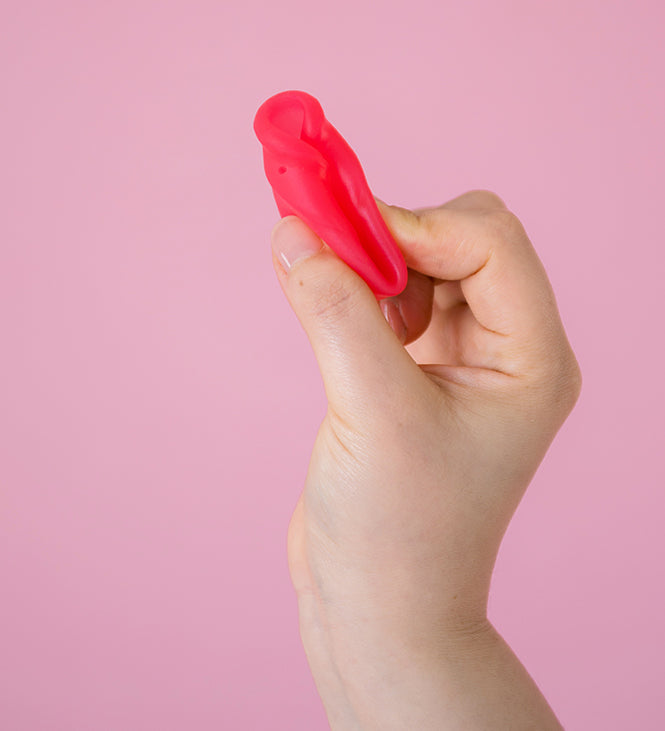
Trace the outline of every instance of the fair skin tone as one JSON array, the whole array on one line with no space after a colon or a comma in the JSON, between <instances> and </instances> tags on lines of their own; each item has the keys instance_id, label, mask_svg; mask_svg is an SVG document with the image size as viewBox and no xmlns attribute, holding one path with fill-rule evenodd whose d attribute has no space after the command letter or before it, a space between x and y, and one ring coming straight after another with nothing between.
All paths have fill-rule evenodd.
<instances>
[{"instance_id":1,"label":"fair skin tone","mask_svg":"<svg viewBox=\"0 0 665 731\"><path fill-rule=\"evenodd\" d=\"M561 729L559 721L524 667L486 617L491 576L500 543L515 510L551 442L577 400L581 385L580 370L564 331L546 273L521 224L495 194L474 190L440 207L411 211L376 201L410 268L407 288L399 297L378 302L364 282L296 217L286 217L272 230L273 258L279 282L309 338L321 371L329 407L316 439L305 484L288 530L288 560L298 603L302 642L332 729L337 730L458 729Z\"/></svg>"}]
</instances>

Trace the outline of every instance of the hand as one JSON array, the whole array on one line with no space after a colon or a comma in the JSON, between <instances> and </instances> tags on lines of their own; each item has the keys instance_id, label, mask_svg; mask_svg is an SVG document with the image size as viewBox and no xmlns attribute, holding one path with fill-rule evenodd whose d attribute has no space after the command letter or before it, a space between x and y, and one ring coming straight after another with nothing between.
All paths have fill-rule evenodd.
<instances>
[{"instance_id":1,"label":"hand","mask_svg":"<svg viewBox=\"0 0 665 731\"><path fill-rule=\"evenodd\" d=\"M579 396L580 370L565 334L547 275L521 224L494 194L474 191L436 208L411 211L376 201L409 266L409 284L400 296L378 303L365 283L295 217L284 218L272 231L274 262L279 281L312 344L324 382L329 407L316 440L305 485L288 530L289 569L298 598L302 641L332 725L341 728L445 728L433 707L447 693L463 706L470 689L456 687L474 669L461 658L480 652L510 666L515 661L486 618L491 573L506 528L545 452ZM531 719L550 711L522 669L521 681ZM477 701L470 701L469 712L479 713ZM403 725L388 725L403 715Z\"/></svg>"}]
</instances>

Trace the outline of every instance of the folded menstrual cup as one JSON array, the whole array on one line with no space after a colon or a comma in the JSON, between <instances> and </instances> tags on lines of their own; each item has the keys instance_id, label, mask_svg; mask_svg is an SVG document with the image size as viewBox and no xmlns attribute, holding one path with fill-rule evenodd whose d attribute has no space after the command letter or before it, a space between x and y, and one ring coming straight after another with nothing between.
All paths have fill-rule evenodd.
<instances>
[{"instance_id":1,"label":"folded menstrual cup","mask_svg":"<svg viewBox=\"0 0 665 731\"><path fill-rule=\"evenodd\" d=\"M313 96L301 91L285 91L266 100L257 111L254 121L254 130L263 147L264 168L281 216L294 215L300 218L353 269L367 282L378 299L398 294L406 287L407 271L405 262L376 205L358 158L340 134L325 117L320 103Z\"/></svg>"}]
</instances>

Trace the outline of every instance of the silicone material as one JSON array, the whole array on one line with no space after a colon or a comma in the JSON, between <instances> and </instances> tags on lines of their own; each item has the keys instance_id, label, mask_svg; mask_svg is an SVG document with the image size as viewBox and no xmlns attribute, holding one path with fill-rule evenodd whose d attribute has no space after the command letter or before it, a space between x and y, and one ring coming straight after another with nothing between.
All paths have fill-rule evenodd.
<instances>
[{"instance_id":1,"label":"silicone material","mask_svg":"<svg viewBox=\"0 0 665 731\"><path fill-rule=\"evenodd\" d=\"M254 130L263 147L264 168L281 216L297 215L367 282L377 298L398 295L407 285L407 268L403 257L380 213L368 185L359 160L349 145L325 117L318 99L302 91L284 91L268 99L259 107L254 120Z\"/></svg>"}]
</instances>

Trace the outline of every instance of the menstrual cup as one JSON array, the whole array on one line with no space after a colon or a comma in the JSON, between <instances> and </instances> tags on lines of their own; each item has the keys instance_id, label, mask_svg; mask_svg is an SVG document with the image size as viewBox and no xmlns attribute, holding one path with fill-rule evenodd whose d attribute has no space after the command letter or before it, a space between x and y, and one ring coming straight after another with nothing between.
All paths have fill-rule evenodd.
<instances>
[{"instance_id":1,"label":"menstrual cup","mask_svg":"<svg viewBox=\"0 0 665 731\"><path fill-rule=\"evenodd\" d=\"M272 96L259 107L254 120L254 130L263 147L264 169L281 216L294 215L300 218L341 258L365 280L377 298L397 295L406 287L407 269L403 256L380 214L357 156L340 134L325 117L322 107L316 98L302 91L285 91Z\"/></svg>"}]
</instances>

